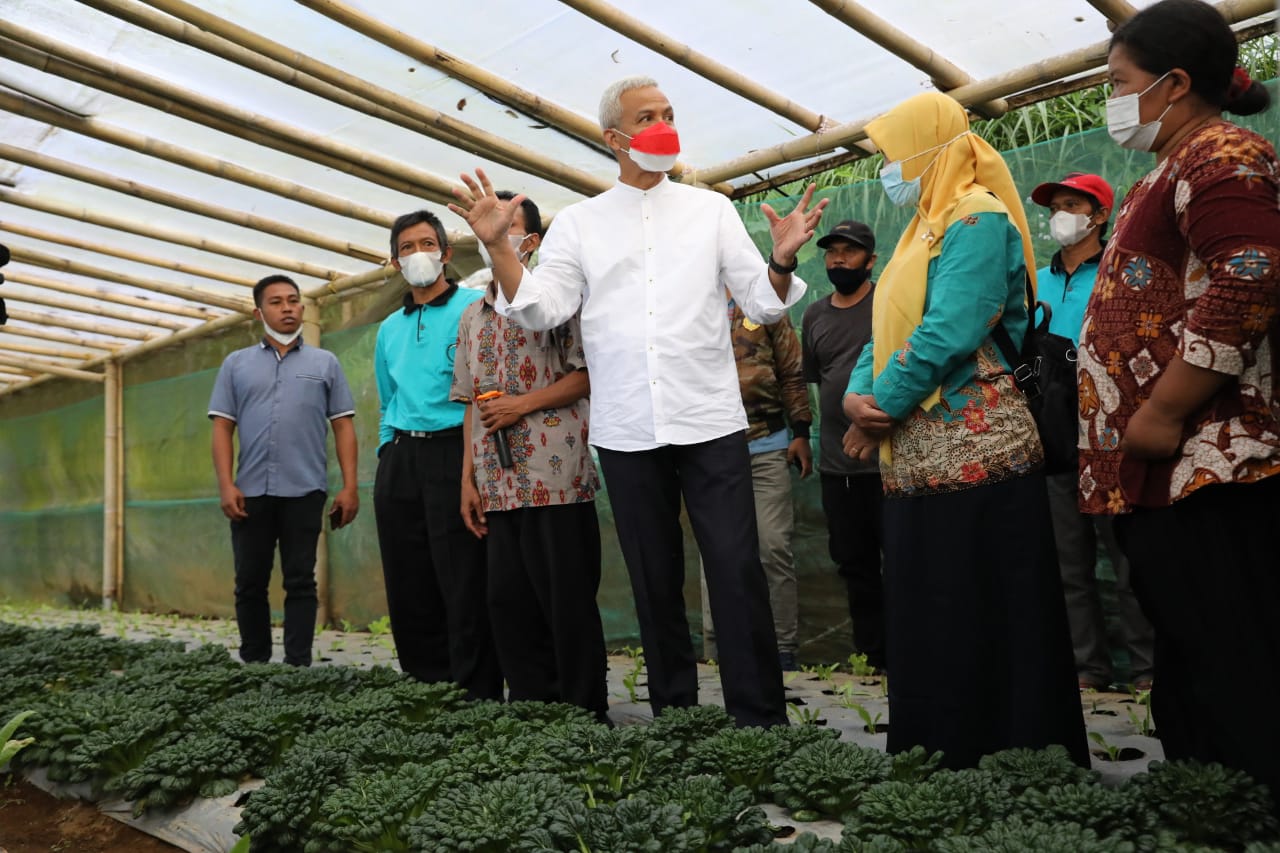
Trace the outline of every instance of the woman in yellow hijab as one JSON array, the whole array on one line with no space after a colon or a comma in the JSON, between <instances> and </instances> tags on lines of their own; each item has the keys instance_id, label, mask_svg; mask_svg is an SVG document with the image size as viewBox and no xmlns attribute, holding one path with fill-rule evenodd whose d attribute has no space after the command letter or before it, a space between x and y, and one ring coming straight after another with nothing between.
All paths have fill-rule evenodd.
<instances>
[{"instance_id":1,"label":"woman in yellow hijab","mask_svg":"<svg viewBox=\"0 0 1280 853\"><path fill-rule=\"evenodd\" d=\"M854 423L845 438L846 453L868 459L879 453L884 488L884 577L891 724L888 747L892 753L919 745L944 752L947 767L974 766L981 755L1007 748L1062 744L1082 766L1089 761L1049 514L1039 437L1024 399L989 332L1001 323L1019 346L1027 328L1026 288L1034 265L1024 210L1008 169L996 151L971 132L962 106L940 93L925 93L909 99L867 125L867 133L887 159L881 182L892 200L916 211L876 285L871 338L850 378L844 409Z\"/></svg>"}]
</instances>

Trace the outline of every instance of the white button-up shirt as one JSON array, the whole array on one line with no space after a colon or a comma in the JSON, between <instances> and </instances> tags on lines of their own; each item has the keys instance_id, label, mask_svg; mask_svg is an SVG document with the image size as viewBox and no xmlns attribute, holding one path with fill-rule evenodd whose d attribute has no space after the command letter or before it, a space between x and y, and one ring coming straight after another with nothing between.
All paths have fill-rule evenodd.
<instances>
[{"instance_id":1,"label":"white button-up shirt","mask_svg":"<svg viewBox=\"0 0 1280 853\"><path fill-rule=\"evenodd\" d=\"M567 321L580 307L584 349L591 378L591 444L612 450L635 451L671 444L696 444L747 428L729 331L724 286L751 320L762 323L776 322L804 293L807 285L794 274L785 303L779 300L769 278L767 266L730 201L720 194L665 180L648 191L620 183L600 195L568 207L556 217L540 249L537 269L524 272L514 302L498 295L497 310L530 330L550 329Z\"/></svg>"}]
</instances>

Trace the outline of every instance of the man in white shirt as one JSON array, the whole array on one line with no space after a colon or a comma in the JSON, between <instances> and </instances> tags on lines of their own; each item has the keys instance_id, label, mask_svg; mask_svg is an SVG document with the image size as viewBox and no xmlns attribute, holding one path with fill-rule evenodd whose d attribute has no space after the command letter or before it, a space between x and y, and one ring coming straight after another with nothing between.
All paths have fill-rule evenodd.
<instances>
[{"instance_id":1,"label":"man in white shirt","mask_svg":"<svg viewBox=\"0 0 1280 853\"><path fill-rule=\"evenodd\" d=\"M792 214L781 218L766 204L774 249L766 266L727 197L667 180L679 150L671 104L650 78L634 77L617 82L602 95L600 113L603 140L619 160L619 180L611 190L562 210L544 239L537 270L525 271L505 238L521 198L499 200L483 171L461 177L468 190L454 190L460 204L452 206L487 247L500 288L497 310L530 329L548 329L563 323L581 307L584 349L592 377L591 442L599 453L636 602L653 711L697 704L696 663L685 610L683 540L679 519L682 496L703 558L720 651L720 669L726 708L739 725L779 725L787 722L767 585L759 558L745 417L724 304L724 286L753 321L776 322L805 292L805 283L793 274L796 252L813 236L826 200L811 207L812 185Z\"/></svg>"}]
</instances>

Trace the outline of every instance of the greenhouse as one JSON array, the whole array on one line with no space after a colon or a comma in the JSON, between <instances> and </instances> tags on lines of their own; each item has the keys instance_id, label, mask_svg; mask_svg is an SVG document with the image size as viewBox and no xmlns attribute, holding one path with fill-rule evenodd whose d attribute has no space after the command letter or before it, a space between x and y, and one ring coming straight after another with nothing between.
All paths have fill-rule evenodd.
<instances>
[{"instance_id":1,"label":"greenhouse","mask_svg":"<svg viewBox=\"0 0 1280 853\"><path fill-rule=\"evenodd\" d=\"M469 225L449 209L462 174L484 169L496 188L528 195L545 219L614 185L619 169L595 118L602 89L623 76L652 75L673 104L683 145L671 179L729 197L763 257L771 247L763 201L786 214L813 180L827 205L819 231L849 218L874 226L883 270L912 211L891 204L876 177L883 159L865 133L870 121L920 91L941 91L965 106L979 134L1009 133L997 146L1024 200L1038 265L1053 256L1048 210L1029 201L1032 187L1075 171L1106 175L1118 201L1152 166L1151 154L1117 147L1093 115L1047 121L1047 111L1085 95L1102 104L1110 33L1151 0L1054 0L965 6L929 0L727 0L719 3L547 0L412 3L405 0L210 0L0 0L0 242L8 251L0 292L0 662L9 717L33 703L37 737L12 766L83 797L123 801L120 816L190 851L253 835L252 850L765 850L796 812L831 824L824 838L795 838L796 850L911 850L969 818L945 849L1192 849L1241 849L1250 841L1280 845L1280 831L1249 779L1233 771L1147 763L1162 757L1145 691L1085 703L1095 770L1076 768L1063 754L999 753L974 771L940 771L926 754L883 755L887 688L852 660L844 586L830 559L819 478L791 475L802 678L789 684L794 724L787 735L737 729L710 709L653 719L636 688L643 663L636 609L605 483L597 497L604 567L597 604L610 657L610 699L620 726L598 732L570 706L465 704L458 692L401 679L395 668L372 493L380 438L374 350L379 326L409 292L387 239L398 215L425 208L441 216L455 251L446 274L459 280L484 267ZM271 273L290 275L302 291L302 340L336 355L354 396L361 512L347 528L322 529L316 553L318 661L310 676L234 661L232 547L210 456L209 400L223 359L264 339L250 291ZM1275 105L1276 5L1268 0L1214 2L1242 45L1253 47ZM216 842L145 824L205 798L223 803ZM797 330L806 307L830 294L822 253L811 240L796 257L809 292L788 311ZM685 524L685 602L695 637L702 627L697 543ZM1280 108L1236 121L1272 141L1280 138ZM56 714L37 697L55 681L70 691ZM841 823L880 841L838 846ZM330 438L329 497L343 482ZM714 661L700 670L704 694L716 698ZM496 832L476 816L505 800ZM1203 821L1173 816L1200 797ZM331 746L346 737L362 745L337 759ZM278 622L284 596L274 579L270 607ZM477 772L460 776L454 753L466 754ZM834 781L824 791L802 780L826 774ZM303 705L326 694L351 700ZM266 795L243 797L267 777ZM1026 131L1039 115L1050 132Z\"/></svg>"}]
</instances>

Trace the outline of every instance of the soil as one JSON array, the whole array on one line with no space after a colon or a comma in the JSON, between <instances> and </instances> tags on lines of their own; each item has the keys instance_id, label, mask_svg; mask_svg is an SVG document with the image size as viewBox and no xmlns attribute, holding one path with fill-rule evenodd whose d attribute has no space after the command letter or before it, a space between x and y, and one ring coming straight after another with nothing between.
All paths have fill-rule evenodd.
<instances>
[{"instance_id":1,"label":"soil","mask_svg":"<svg viewBox=\"0 0 1280 853\"><path fill-rule=\"evenodd\" d=\"M162 853L181 849L134 829L99 812L94 805L77 800L59 800L17 777L9 777L0 787L0 853Z\"/></svg>"}]
</instances>

